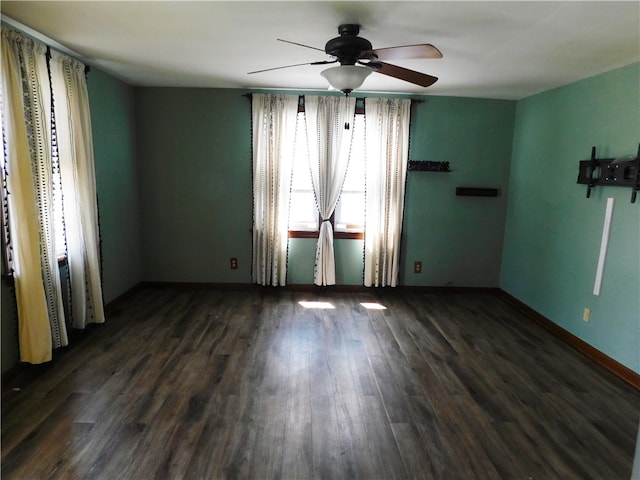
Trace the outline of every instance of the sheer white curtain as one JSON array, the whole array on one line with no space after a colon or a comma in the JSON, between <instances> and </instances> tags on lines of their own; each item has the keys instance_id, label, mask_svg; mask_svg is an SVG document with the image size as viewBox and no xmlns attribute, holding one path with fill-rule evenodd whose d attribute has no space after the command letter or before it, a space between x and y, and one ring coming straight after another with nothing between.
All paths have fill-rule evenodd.
<instances>
[{"instance_id":1,"label":"sheer white curtain","mask_svg":"<svg viewBox=\"0 0 640 480\"><path fill-rule=\"evenodd\" d=\"M11 245L10 267L13 273L18 313L20 355L21 361L36 364L52 360L52 347L64 346L68 343L55 245L55 227L52 194L50 118L51 104L49 81L45 54L47 48L11 30L2 29L2 59L1 85L3 149L3 173L7 190L7 204Z\"/></svg>"},{"instance_id":2,"label":"sheer white curtain","mask_svg":"<svg viewBox=\"0 0 640 480\"><path fill-rule=\"evenodd\" d=\"M85 70L85 64L59 52L52 51L50 65L55 115L55 122L58 153L62 183L64 215L71 294L71 315L74 328L83 328L90 323L101 323L105 322L99 261L100 255L100 246L97 201L90 112Z\"/></svg>"},{"instance_id":3,"label":"sheer white curtain","mask_svg":"<svg viewBox=\"0 0 640 480\"><path fill-rule=\"evenodd\" d=\"M409 142L409 128L411 101L407 99L378 99L372 98L366 100L366 206L365 229L364 286L397 286L400 250Z\"/></svg>"},{"instance_id":4,"label":"sheer white curtain","mask_svg":"<svg viewBox=\"0 0 640 480\"><path fill-rule=\"evenodd\" d=\"M355 112L355 98L344 96L305 96L305 114L313 187L317 206L322 220L317 244L314 274L314 283L320 286L335 285L335 265L333 241L333 229L330 221L341 192L348 165L353 130L345 128L345 124L352 123Z\"/></svg>"},{"instance_id":5,"label":"sheer white curtain","mask_svg":"<svg viewBox=\"0 0 640 480\"><path fill-rule=\"evenodd\" d=\"M288 232L288 218L295 134L298 106L298 96L288 95L252 94L253 157L253 200L254 204L252 277L256 284L277 286L286 284Z\"/></svg>"}]
</instances>

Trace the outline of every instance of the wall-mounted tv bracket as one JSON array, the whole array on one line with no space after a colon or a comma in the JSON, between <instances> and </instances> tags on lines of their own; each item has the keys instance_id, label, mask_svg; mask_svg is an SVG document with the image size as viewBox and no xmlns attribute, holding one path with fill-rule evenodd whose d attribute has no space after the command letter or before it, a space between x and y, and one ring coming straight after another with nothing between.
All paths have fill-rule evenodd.
<instances>
[{"instance_id":1,"label":"wall-mounted tv bracket","mask_svg":"<svg viewBox=\"0 0 640 480\"><path fill-rule=\"evenodd\" d=\"M495 188L475 187L456 187L456 196L463 196L486 197L497 197L499 193L499 189Z\"/></svg>"},{"instance_id":2,"label":"wall-mounted tv bracket","mask_svg":"<svg viewBox=\"0 0 640 480\"><path fill-rule=\"evenodd\" d=\"M417 171L440 172L451 172L449 162L433 161L422 161L410 160L408 163L408 171Z\"/></svg>"},{"instance_id":3,"label":"wall-mounted tv bracket","mask_svg":"<svg viewBox=\"0 0 640 480\"><path fill-rule=\"evenodd\" d=\"M640 144L636 158L627 157L623 158L610 158L596 159L596 146L592 147L591 160L584 160L579 162L579 172L577 184L587 184L587 190L586 197L590 198L591 192L594 187L599 185L624 186L632 188L631 203L635 203L638 191L640 191Z\"/></svg>"}]
</instances>

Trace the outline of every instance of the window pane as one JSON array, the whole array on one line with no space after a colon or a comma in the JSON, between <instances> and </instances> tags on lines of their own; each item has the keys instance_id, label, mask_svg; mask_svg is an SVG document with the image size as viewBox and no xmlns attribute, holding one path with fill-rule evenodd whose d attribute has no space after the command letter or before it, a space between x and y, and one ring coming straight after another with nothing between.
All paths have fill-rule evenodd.
<instances>
[{"instance_id":1,"label":"window pane","mask_svg":"<svg viewBox=\"0 0 640 480\"><path fill-rule=\"evenodd\" d=\"M318 230L318 215L313 194L311 191L298 191L294 190L291 194L291 198L289 220L289 230Z\"/></svg>"},{"instance_id":2,"label":"window pane","mask_svg":"<svg viewBox=\"0 0 640 480\"><path fill-rule=\"evenodd\" d=\"M335 231L364 231L365 205L365 154L364 115L356 115L353 124L353 136L350 159L342 193L335 212Z\"/></svg>"},{"instance_id":3,"label":"window pane","mask_svg":"<svg viewBox=\"0 0 640 480\"><path fill-rule=\"evenodd\" d=\"M353 124L353 136L349 162L348 168L344 184L343 189L349 191L360 191L364 192L365 186L365 147L364 124L364 115L356 115Z\"/></svg>"},{"instance_id":4,"label":"window pane","mask_svg":"<svg viewBox=\"0 0 640 480\"><path fill-rule=\"evenodd\" d=\"M310 168L306 155L302 155L298 154L298 149L296 149L296 154L294 157L294 161L292 177L292 188L295 190L312 190L312 184Z\"/></svg>"},{"instance_id":5,"label":"window pane","mask_svg":"<svg viewBox=\"0 0 640 480\"><path fill-rule=\"evenodd\" d=\"M341 198L336 208L336 214L335 216L336 222L335 226L337 231L362 231L364 223L364 195L362 191L352 192L347 192L343 191Z\"/></svg>"},{"instance_id":6,"label":"window pane","mask_svg":"<svg viewBox=\"0 0 640 480\"><path fill-rule=\"evenodd\" d=\"M289 221L289 230L318 230L318 215L313 192L310 168L309 165L307 144L304 125L304 113L298 113L295 147L294 152L294 161L292 179L292 188L290 204Z\"/></svg>"}]
</instances>

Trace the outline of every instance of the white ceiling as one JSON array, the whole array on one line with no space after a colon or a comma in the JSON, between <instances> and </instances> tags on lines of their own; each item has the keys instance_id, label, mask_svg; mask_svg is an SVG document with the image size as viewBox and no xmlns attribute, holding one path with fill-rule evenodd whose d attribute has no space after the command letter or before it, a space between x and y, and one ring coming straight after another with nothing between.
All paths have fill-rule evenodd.
<instances>
[{"instance_id":1,"label":"white ceiling","mask_svg":"<svg viewBox=\"0 0 640 480\"><path fill-rule=\"evenodd\" d=\"M518 99L640 60L640 1L612 2L449 1L367 2L297 1L293 2L199 1L1 1L3 21L15 20L79 54L84 61L136 86L160 86L242 88L327 89L326 81L320 76L321 66L302 66L249 75L248 71L327 59L323 52L276 41L280 38L322 49L327 40L337 36L337 26L342 23L358 23L362 25L360 36L370 40L374 48L431 42L443 52L444 59L402 60L395 64L440 77L435 85L424 88L378 74L369 76L360 90L372 92L402 92L492 98Z\"/></svg>"}]
</instances>

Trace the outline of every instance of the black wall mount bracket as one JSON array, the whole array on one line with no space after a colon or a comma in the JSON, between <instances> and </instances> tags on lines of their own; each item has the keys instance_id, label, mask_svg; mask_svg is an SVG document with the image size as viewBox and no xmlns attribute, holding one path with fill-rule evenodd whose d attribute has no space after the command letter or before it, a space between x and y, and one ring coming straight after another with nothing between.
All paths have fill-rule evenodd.
<instances>
[{"instance_id":1,"label":"black wall mount bracket","mask_svg":"<svg viewBox=\"0 0 640 480\"><path fill-rule=\"evenodd\" d=\"M426 161L410 160L408 163L408 170L411 171L442 172L451 172L449 162L434 161Z\"/></svg>"},{"instance_id":2,"label":"black wall mount bracket","mask_svg":"<svg viewBox=\"0 0 640 480\"><path fill-rule=\"evenodd\" d=\"M640 191L640 144L636 158L629 157L617 158L604 158L600 159L596 158L596 146L592 147L591 159L580 161L577 183L587 185L587 190L586 197L590 198L592 189L597 186L620 186L632 188L631 203L635 203L638 191Z\"/></svg>"},{"instance_id":3,"label":"black wall mount bracket","mask_svg":"<svg viewBox=\"0 0 640 480\"><path fill-rule=\"evenodd\" d=\"M473 187L456 187L456 196L464 196L487 197L497 197L499 194L499 189L495 188Z\"/></svg>"}]
</instances>

